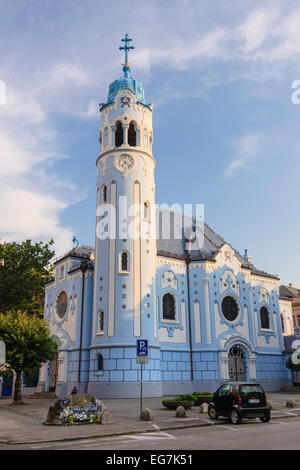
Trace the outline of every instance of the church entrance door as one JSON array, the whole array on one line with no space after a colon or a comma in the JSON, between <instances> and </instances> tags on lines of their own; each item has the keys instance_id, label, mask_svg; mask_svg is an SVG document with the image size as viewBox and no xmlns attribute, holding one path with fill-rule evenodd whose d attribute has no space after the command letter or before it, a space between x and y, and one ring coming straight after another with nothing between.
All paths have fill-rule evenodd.
<instances>
[{"instance_id":1,"label":"church entrance door","mask_svg":"<svg viewBox=\"0 0 300 470\"><path fill-rule=\"evenodd\" d=\"M246 377L245 356L243 351L239 346L235 346L230 349L229 354L229 376L230 380L235 381L246 381Z\"/></svg>"},{"instance_id":2,"label":"church entrance door","mask_svg":"<svg viewBox=\"0 0 300 470\"><path fill-rule=\"evenodd\" d=\"M58 374L58 362L57 358L55 359L53 359L50 364L50 374L49 387L49 391L55 391L57 378Z\"/></svg>"}]
</instances>

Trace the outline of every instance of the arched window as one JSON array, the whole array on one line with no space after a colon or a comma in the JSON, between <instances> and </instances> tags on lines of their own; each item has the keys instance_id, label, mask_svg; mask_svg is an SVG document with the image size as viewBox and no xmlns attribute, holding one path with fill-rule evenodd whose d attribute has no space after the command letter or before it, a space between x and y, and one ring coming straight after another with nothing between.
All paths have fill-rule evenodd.
<instances>
[{"instance_id":1,"label":"arched window","mask_svg":"<svg viewBox=\"0 0 300 470\"><path fill-rule=\"evenodd\" d=\"M107 185L103 185L102 188L102 204L105 204L107 201Z\"/></svg>"},{"instance_id":2,"label":"arched window","mask_svg":"<svg viewBox=\"0 0 300 470\"><path fill-rule=\"evenodd\" d=\"M122 145L123 143L123 127L121 122L119 120L116 124L115 137L115 146L118 147Z\"/></svg>"},{"instance_id":3,"label":"arched window","mask_svg":"<svg viewBox=\"0 0 300 470\"><path fill-rule=\"evenodd\" d=\"M97 363L98 361L97 367L98 365L98 371L103 371L103 356L102 354L98 354L98 359Z\"/></svg>"},{"instance_id":4,"label":"arched window","mask_svg":"<svg viewBox=\"0 0 300 470\"><path fill-rule=\"evenodd\" d=\"M98 312L97 325L97 333L103 333L104 331L104 314L103 310L99 310Z\"/></svg>"},{"instance_id":5,"label":"arched window","mask_svg":"<svg viewBox=\"0 0 300 470\"><path fill-rule=\"evenodd\" d=\"M104 131L104 141L103 143L104 147L108 145L108 128L105 128Z\"/></svg>"},{"instance_id":6,"label":"arched window","mask_svg":"<svg viewBox=\"0 0 300 470\"><path fill-rule=\"evenodd\" d=\"M149 203L150 202L146 201L144 203L144 219L150 220L150 208Z\"/></svg>"},{"instance_id":7,"label":"arched window","mask_svg":"<svg viewBox=\"0 0 300 470\"><path fill-rule=\"evenodd\" d=\"M261 306L260 312L261 328L264 329L270 329L270 322L269 313L267 308L263 306L262 308Z\"/></svg>"},{"instance_id":8,"label":"arched window","mask_svg":"<svg viewBox=\"0 0 300 470\"><path fill-rule=\"evenodd\" d=\"M136 146L136 134L135 125L131 122L128 129L128 144L131 146Z\"/></svg>"},{"instance_id":9,"label":"arched window","mask_svg":"<svg viewBox=\"0 0 300 470\"><path fill-rule=\"evenodd\" d=\"M125 252L123 252L121 256L121 270L124 271L128 271L128 254Z\"/></svg>"},{"instance_id":10,"label":"arched window","mask_svg":"<svg viewBox=\"0 0 300 470\"><path fill-rule=\"evenodd\" d=\"M163 320L171 320L175 321L176 319L176 304L174 295L170 294L171 293L166 293L163 297L162 301L163 303Z\"/></svg>"}]
</instances>

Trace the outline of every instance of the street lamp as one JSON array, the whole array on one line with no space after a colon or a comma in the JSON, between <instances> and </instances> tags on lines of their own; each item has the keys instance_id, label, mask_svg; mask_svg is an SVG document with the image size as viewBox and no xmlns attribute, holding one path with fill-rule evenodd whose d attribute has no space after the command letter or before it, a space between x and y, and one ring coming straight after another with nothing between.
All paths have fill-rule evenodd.
<instances>
[{"instance_id":1,"label":"street lamp","mask_svg":"<svg viewBox=\"0 0 300 470\"><path fill-rule=\"evenodd\" d=\"M85 276L85 273L89 266L89 262L84 260L83 262L82 260L79 267L82 273L83 280L82 281L82 285L81 306L81 314L80 333L80 337L79 356L78 375L78 379L79 393L81 393L80 387L81 375L81 366L82 346L82 338L83 322L83 318L84 298Z\"/></svg>"}]
</instances>

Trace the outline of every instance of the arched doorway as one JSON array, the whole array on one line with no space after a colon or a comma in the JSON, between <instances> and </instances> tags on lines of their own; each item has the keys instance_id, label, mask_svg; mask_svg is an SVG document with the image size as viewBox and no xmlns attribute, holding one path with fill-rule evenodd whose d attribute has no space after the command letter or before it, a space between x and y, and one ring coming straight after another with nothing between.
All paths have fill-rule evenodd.
<instances>
[{"instance_id":1,"label":"arched doorway","mask_svg":"<svg viewBox=\"0 0 300 470\"><path fill-rule=\"evenodd\" d=\"M246 375L245 354L243 350L243 349L238 346L232 346L228 354L229 358L229 376L230 380L235 381L246 381Z\"/></svg>"}]
</instances>

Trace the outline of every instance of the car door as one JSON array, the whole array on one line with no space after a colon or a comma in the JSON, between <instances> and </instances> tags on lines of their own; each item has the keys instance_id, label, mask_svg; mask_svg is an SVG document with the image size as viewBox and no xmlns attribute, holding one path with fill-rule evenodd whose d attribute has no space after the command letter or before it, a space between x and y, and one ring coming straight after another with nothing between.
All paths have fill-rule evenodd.
<instances>
[{"instance_id":1,"label":"car door","mask_svg":"<svg viewBox=\"0 0 300 470\"><path fill-rule=\"evenodd\" d=\"M232 389L232 385L230 384L224 384L217 390L215 400L216 408L218 413L222 415L225 415L229 413L232 407L233 401Z\"/></svg>"}]
</instances>

